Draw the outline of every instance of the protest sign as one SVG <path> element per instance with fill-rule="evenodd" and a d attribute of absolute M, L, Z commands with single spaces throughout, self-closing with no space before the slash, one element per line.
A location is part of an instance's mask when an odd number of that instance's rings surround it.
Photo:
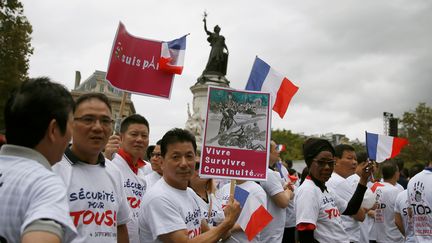
<path fill-rule="evenodd" d="M 247 180 L 266 180 L 267 175 L 270 133 L 270 122 L 271 118 L 270 107 L 271 102 L 269 94 L 255 91 L 239 91 L 216 87 L 209 87 L 206 119 L 203 143 L 201 154 L 200 177 L 209 178 L 221 178 Z"/>

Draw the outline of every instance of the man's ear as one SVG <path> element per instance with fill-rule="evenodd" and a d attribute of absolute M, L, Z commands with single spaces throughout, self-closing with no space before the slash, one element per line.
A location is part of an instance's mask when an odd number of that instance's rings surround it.
<path fill-rule="evenodd" d="M 55 143 L 58 136 L 60 132 L 56 119 L 52 119 L 49 124 L 45 134 L 46 138 L 48 138 L 50 142 Z"/>

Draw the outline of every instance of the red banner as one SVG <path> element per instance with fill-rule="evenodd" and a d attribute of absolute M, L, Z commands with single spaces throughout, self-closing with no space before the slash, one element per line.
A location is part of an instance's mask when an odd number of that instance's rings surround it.
<path fill-rule="evenodd" d="M 158 68 L 158 64 L 161 53 L 162 42 L 135 37 L 129 34 L 123 24 L 119 22 L 119 26 L 113 44 L 106 79 L 115 87 L 121 90 L 144 95 L 156 96 L 166 98 L 170 97 L 171 90 L 174 74 L 161 71 Z"/>

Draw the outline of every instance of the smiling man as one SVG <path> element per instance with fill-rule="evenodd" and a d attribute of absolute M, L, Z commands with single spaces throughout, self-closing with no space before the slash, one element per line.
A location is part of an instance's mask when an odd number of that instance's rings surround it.
<path fill-rule="evenodd" d="M 139 243 L 138 230 L 138 215 L 141 201 L 146 189 L 146 183 L 144 179 L 144 172 L 141 170 L 145 162 L 141 159 L 148 146 L 149 140 L 149 123 L 144 117 L 138 114 L 133 114 L 123 120 L 121 124 L 120 133 L 121 147 L 114 155 L 112 162 L 121 172 L 123 179 L 123 186 L 132 214 L 132 219 L 127 225 L 130 243 Z"/>
<path fill-rule="evenodd" d="M 126 223 L 130 220 L 130 212 L 122 185 L 122 177 L 118 169 L 110 163 L 106 163 L 102 151 L 105 146 L 112 131 L 113 122 L 111 118 L 111 107 L 108 98 L 102 93 L 89 93 L 81 96 L 76 100 L 76 106 L 74 114 L 73 135 L 73 144 L 67 148 L 62 160 L 53 167 L 54 171 L 61 176 L 68 189 L 67 193 L 70 207 L 70 215 L 78 231 L 78 237 L 72 242 L 129 242 Z"/>
<path fill-rule="evenodd" d="M 355 150 L 352 146 L 345 144 L 340 144 L 335 147 L 335 161 L 334 170 L 332 174 L 330 179 L 326 182 L 326 186 L 334 192 L 338 196 L 344 200 L 348 202 L 352 196 L 357 186 L 357 181 L 352 181 L 347 178 L 354 175 L 358 164 L 356 155 Z M 342 219 L 344 228 L 349 236 L 350 242 L 360 242 L 360 224 L 365 218 L 366 210 L 360 208 L 358 212 L 355 215 L 351 216 L 342 215 Z"/>
<path fill-rule="evenodd" d="M 161 141 L 161 150 L 163 177 L 151 188 L 147 192 L 143 201 L 139 215 L 140 243 L 155 242 L 162 242 L 166 243 L 171 242 L 181 243 L 200 242 L 216 242 L 228 233 L 234 224 L 238 217 L 240 212 L 240 206 L 238 202 L 232 201 L 225 207 L 225 219 L 217 226 L 210 229 L 202 215 L 198 202 L 199 198 L 193 190 L 188 188 L 188 184 L 195 170 L 196 143 L 195 138 L 191 133 L 182 129 L 176 128 L 167 132 L 163 137 Z"/>

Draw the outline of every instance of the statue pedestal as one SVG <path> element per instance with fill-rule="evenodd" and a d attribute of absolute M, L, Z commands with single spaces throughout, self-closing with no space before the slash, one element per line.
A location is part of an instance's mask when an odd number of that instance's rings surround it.
<path fill-rule="evenodd" d="M 193 95 L 193 112 L 192 115 L 188 107 L 188 120 L 186 121 L 185 128 L 194 134 L 196 138 L 197 145 L 197 149 L 201 150 L 204 128 L 204 118 L 206 117 L 208 88 L 210 86 L 215 86 L 229 88 L 229 82 L 224 75 L 210 74 L 203 74 L 197 79 L 197 83 L 190 87 L 190 89 Z"/>

